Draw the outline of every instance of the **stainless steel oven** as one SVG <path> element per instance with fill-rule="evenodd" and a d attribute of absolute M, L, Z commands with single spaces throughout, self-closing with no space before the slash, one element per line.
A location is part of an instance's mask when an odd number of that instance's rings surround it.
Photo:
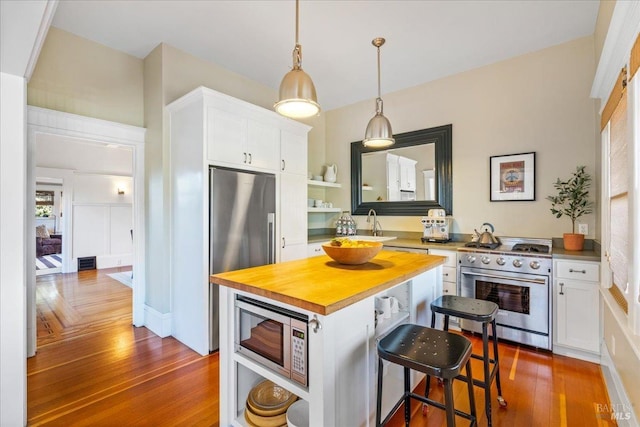
<path fill-rule="evenodd" d="M 496 320 L 498 337 L 505 339 L 549 350 L 552 348 L 550 295 L 551 261 L 550 255 L 513 252 L 510 246 L 490 250 L 458 249 L 458 269 L 459 291 L 461 296 L 491 301 L 500 306 Z M 481 332 L 481 325 L 476 322 L 461 319 L 461 329 Z"/>
<path fill-rule="evenodd" d="M 234 338 L 235 351 L 244 355 L 270 369 L 304 386 L 308 385 L 307 361 L 308 351 L 308 316 L 250 298 L 238 296 L 235 303 L 235 328 L 236 334 Z"/>

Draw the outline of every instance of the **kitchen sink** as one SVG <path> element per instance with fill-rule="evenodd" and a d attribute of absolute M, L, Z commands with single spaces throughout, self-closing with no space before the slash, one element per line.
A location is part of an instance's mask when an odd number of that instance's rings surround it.
<path fill-rule="evenodd" d="M 361 235 L 358 235 L 350 237 L 354 240 L 383 242 L 396 239 L 398 237 L 394 236 L 381 236 Z"/>

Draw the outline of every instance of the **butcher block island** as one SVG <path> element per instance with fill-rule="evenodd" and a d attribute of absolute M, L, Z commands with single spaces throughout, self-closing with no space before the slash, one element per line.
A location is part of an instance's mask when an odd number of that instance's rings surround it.
<path fill-rule="evenodd" d="M 212 275 L 209 281 L 220 286 L 220 425 L 248 426 L 245 415 L 247 398 L 253 387 L 267 379 L 309 403 L 309 427 L 375 425 L 375 397 L 377 368 L 376 341 L 399 324 L 408 322 L 430 325 L 430 303 L 442 294 L 442 266 L 447 258 L 432 255 L 383 251 L 369 262 L 361 265 L 342 265 L 325 255 Z M 388 411 L 402 393 L 402 369 L 395 365 L 384 365 L 383 412 Z M 412 386 L 421 380 L 421 374 L 413 373 Z"/>

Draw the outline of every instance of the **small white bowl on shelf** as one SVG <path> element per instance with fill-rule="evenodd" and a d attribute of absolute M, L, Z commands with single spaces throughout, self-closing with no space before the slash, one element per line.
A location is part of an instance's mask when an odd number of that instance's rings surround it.
<path fill-rule="evenodd" d="M 287 425 L 289 427 L 309 427 L 309 403 L 305 400 L 298 400 L 288 408 L 286 415 Z"/>

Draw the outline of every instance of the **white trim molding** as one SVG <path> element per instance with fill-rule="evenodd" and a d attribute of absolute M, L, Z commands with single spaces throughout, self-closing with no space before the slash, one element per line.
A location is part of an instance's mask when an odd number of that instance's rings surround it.
<path fill-rule="evenodd" d="M 160 337 L 164 338 L 172 335 L 172 313 L 161 313 L 152 307 L 147 305 L 144 306 L 145 320 L 145 327 L 147 328 Z"/>
<path fill-rule="evenodd" d="M 600 114 L 603 109 L 622 68 L 626 65 L 632 47 L 640 30 L 640 1 L 617 1 L 615 6 L 602 52 L 593 83 L 590 97 L 601 99 Z"/>
<path fill-rule="evenodd" d="M 133 225 L 135 232 L 133 261 L 134 277 L 132 286 L 133 292 L 133 325 L 143 327 L 145 316 L 144 306 L 146 289 L 145 270 L 145 220 L 144 149 L 146 129 L 134 126 L 62 112 L 31 106 L 27 106 L 28 137 L 28 153 L 27 194 L 35 193 L 35 150 L 36 140 L 39 134 L 50 134 L 72 138 L 82 141 L 121 144 L 132 148 L 133 154 Z M 35 322 L 35 267 L 32 273 L 27 273 L 27 335 L 28 355 L 35 354 L 36 339 Z M 27 265 L 35 265 L 35 239 L 27 239 L 27 245 L 32 245 L 27 250 Z M 34 219 L 28 215 L 27 230 L 35 230 Z M 71 251 L 63 246 L 63 259 L 71 260 Z M 71 224 L 65 223 L 65 230 L 71 230 Z"/>

